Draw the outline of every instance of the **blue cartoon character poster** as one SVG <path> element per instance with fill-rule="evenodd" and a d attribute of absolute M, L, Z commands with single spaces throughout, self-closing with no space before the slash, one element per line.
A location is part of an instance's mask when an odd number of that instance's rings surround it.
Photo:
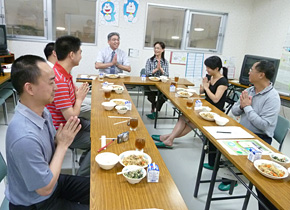
<path fill-rule="evenodd" d="M 101 0 L 100 3 L 100 11 L 99 16 L 100 24 L 103 25 L 111 25 L 118 26 L 119 6 L 119 4 L 117 0 Z"/>
<path fill-rule="evenodd" d="M 139 0 L 124 0 L 124 7 L 123 9 L 125 22 L 132 23 L 136 23 L 137 19 L 136 15 L 137 15 L 138 8 L 139 4 Z"/>

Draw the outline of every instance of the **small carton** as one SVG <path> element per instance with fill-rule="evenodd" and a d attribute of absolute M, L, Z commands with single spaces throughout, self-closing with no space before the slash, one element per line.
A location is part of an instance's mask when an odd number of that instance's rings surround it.
<path fill-rule="evenodd" d="M 259 150 L 250 148 L 249 151 L 248 158 L 251 162 L 255 162 L 253 161 L 257 160 L 261 159 L 262 155 L 262 152 Z"/>
<path fill-rule="evenodd" d="M 148 165 L 147 170 L 147 182 L 159 182 L 159 168 L 157 164 L 153 163 L 152 163 Z"/>

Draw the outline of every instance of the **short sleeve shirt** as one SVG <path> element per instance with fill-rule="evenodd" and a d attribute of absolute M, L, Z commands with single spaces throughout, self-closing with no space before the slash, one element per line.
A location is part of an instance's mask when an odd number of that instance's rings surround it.
<path fill-rule="evenodd" d="M 55 150 L 54 141 L 55 131 L 49 111 L 45 108 L 41 117 L 24 105 L 19 102 L 15 110 L 15 113 L 7 129 L 6 142 L 6 152 L 8 176 L 8 183 L 5 190 L 5 195 L 9 201 L 15 205 L 21 205 L 28 206 L 42 201 L 47 199 L 51 196 L 41 196 L 35 191 L 38 189 L 47 186 L 50 182 L 53 176 L 49 166 L 52 157 Z"/>
<path fill-rule="evenodd" d="M 206 100 L 215 106 L 222 111 L 224 111 L 224 106 L 226 101 L 226 97 L 227 91 L 225 91 L 222 96 L 220 100 L 216 103 L 213 102 L 208 96 L 206 92 L 205 91 L 206 99 Z M 209 87 L 210 91 L 214 94 L 215 94 L 219 86 L 228 86 L 228 81 L 225 77 L 221 77 L 218 81 L 216 81 L 214 85 L 211 85 L 210 83 Z"/>
<path fill-rule="evenodd" d="M 108 63 L 112 61 L 112 53 L 113 51 L 109 46 L 101 50 L 98 54 L 96 62 L 101 63 Z M 117 53 L 117 62 L 122 65 L 129 66 L 130 66 L 130 63 L 129 63 L 127 54 L 122 50 L 120 49 L 116 49 L 115 52 L 116 55 Z M 99 69 L 100 72 L 109 74 L 110 72 L 110 66 L 109 68 L 103 69 Z M 122 73 L 123 71 L 120 69 L 116 67 L 115 66 L 117 74 L 118 73 Z"/>
<path fill-rule="evenodd" d="M 54 101 L 46 106 L 48 110 L 49 110 L 51 114 L 53 119 L 53 123 L 57 130 L 61 123 L 65 124 L 67 122 L 66 121 L 61 111 L 61 109 L 69 108 L 74 106 L 76 98 L 75 95 L 75 87 L 74 87 L 72 75 L 68 73 L 67 72 L 59 63 L 56 63 L 53 69 L 55 73 L 55 82 L 57 86 L 57 91 L 56 89 L 55 94 Z"/>

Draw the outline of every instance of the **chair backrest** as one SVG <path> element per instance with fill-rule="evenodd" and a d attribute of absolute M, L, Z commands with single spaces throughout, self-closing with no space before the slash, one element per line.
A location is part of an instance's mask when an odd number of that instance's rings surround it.
<path fill-rule="evenodd" d="M 140 76 L 142 76 L 142 74 L 145 74 L 145 68 L 142 68 L 140 72 Z"/>
<path fill-rule="evenodd" d="M 290 126 L 290 121 L 285 118 L 279 115 L 278 118 L 277 124 L 274 132 L 274 139 L 280 144 L 279 149 L 279 151 L 281 151 L 282 145 L 287 134 L 289 130 Z"/>
<path fill-rule="evenodd" d="M 0 151 L 0 183 L 7 174 L 7 166 L 3 157 L 1 153 Z"/>

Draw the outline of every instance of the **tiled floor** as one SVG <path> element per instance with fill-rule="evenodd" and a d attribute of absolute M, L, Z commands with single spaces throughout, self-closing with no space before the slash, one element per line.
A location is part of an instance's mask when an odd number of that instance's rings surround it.
<path fill-rule="evenodd" d="M 161 149 L 159 150 L 176 184 L 187 205 L 189 210 L 198 209 L 203 209 L 206 201 L 209 184 L 201 184 L 198 198 L 193 198 L 193 192 L 195 184 L 202 144 L 201 139 L 195 138 L 193 132 L 191 132 L 186 136 L 176 140 L 174 143 L 174 149 L 171 150 L 167 149 Z M 171 132 L 177 120 L 158 120 L 158 125 L 156 130 L 153 126 L 153 121 L 148 119 L 145 114 L 142 118 L 150 134 L 165 134 Z M 242 209 L 243 199 L 235 200 L 213 201 L 211 205 L 211 209 L 216 210 L 225 210 Z M 5 138 L 7 127 L 4 123 L 2 109 L 1 107 L 0 116 L 0 150 L 5 159 Z M 69 173 L 71 166 L 71 151 L 68 151 L 63 164 L 63 171 Z M 289 140 L 290 136 L 288 135 L 285 143 L 283 147 L 283 152 L 289 156 L 290 156 L 289 152 L 290 144 Z M 240 184 L 234 189 L 234 195 L 244 194 L 246 189 Z M 248 209 L 253 210 L 257 209 L 257 203 L 253 197 L 251 197 Z M 9 120 L 11 120 L 13 113 L 13 104 L 11 99 L 8 103 Z M 290 119 L 290 112 L 288 108 L 281 108 L 281 115 Z M 214 196 L 224 196 L 228 193 L 217 190 L 217 183 L 214 192 Z M 3 181 L 0 185 L 0 202 L 3 198 L 4 194 L 4 185 Z M 211 174 L 210 170 L 204 170 L 203 174 L 203 178 L 210 178 Z M 150 112 L 150 105 L 145 98 L 145 113 Z M 141 116 L 142 96 L 140 97 L 139 105 L 138 109 Z M 167 110 L 167 115 L 172 115 L 172 109 L 169 104 Z M 132 94 L 132 98 L 135 105 L 137 97 Z M 166 106 L 164 105 L 161 113 L 164 115 Z M 222 176 L 221 170 L 218 175 Z M 275 144 L 273 145 L 276 147 L 279 145 Z"/>

